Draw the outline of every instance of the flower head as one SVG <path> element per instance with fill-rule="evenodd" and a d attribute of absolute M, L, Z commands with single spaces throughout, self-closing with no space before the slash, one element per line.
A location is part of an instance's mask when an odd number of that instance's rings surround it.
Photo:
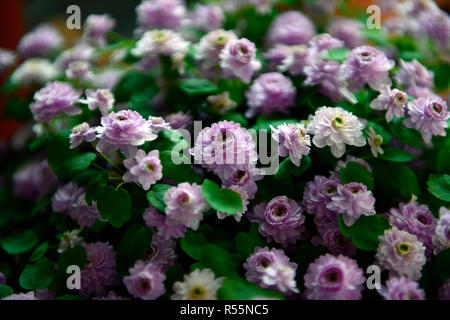
<path fill-rule="evenodd" d="M 369 145 L 372 153 L 375 158 L 379 155 L 377 154 L 383 154 L 384 152 L 381 146 L 383 142 L 383 139 L 381 135 L 377 134 L 373 128 L 369 127 L 367 131 L 368 138 L 367 139 Z"/>
<path fill-rule="evenodd" d="M 207 32 L 219 29 L 222 25 L 225 18 L 225 16 L 222 8 L 218 5 L 210 4 L 212 5 L 200 5 L 198 4 L 194 7 L 194 11 L 192 15 L 192 24 L 196 27 Z"/>
<path fill-rule="evenodd" d="M 144 190 L 148 190 L 155 183 L 162 178 L 162 167 L 161 162 L 159 158 L 159 150 L 154 150 L 146 154 L 144 150 L 139 149 L 133 157 L 128 158 L 124 161 L 124 165 L 128 170 L 123 176 L 123 180 L 127 182 L 139 182 Z"/>
<path fill-rule="evenodd" d="M 175 282 L 173 286 L 174 293 L 171 298 L 173 300 L 217 300 L 217 293 L 221 286 L 225 278 L 223 277 L 215 278 L 215 273 L 211 270 L 206 268 L 201 270 L 196 269 L 189 274 L 184 276 L 184 282 L 179 281 Z"/>
<path fill-rule="evenodd" d="M 48 165 L 47 160 L 42 160 L 38 161 L 34 161 L 19 168 L 13 175 L 13 192 L 15 196 L 22 199 L 31 200 L 39 199 L 49 193 L 57 184 L 57 178 Z"/>
<path fill-rule="evenodd" d="M 390 122 L 394 116 L 397 117 L 403 117 L 406 106 L 408 102 L 408 98 L 405 92 L 395 89 L 391 90 L 389 86 L 385 85 L 380 85 L 380 95 L 370 103 L 370 108 L 377 110 L 386 110 L 386 118 L 387 122 Z"/>
<path fill-rule="evenodd" d="M 386 287 L 381 289 L 380 293 L 384 298 L 386 300 L 425 300 L 425 292 L 420 288 L 418 283 L 406 277 L 402 276 L 403 277 L 393 277 L 389 279 L 386 283 Z"/>
<path fill-rule="evenodd" d="M 300 166 L 300 162 L 303 156 L 308 155 L 310 151 L 311 141 L 310 136 L 306 132 L 304 125 L 300 124 L 280 124 L 276 129 L 271 127 L 272 132 L 272 136 L 279 144 L 279 152 L 280 156 L 284 157 L 289 156 L 292 163 L 293 163 L 297 166 Z"/>
<path fill-rule="evenodd" d="M 98 108 L 103 116 L 107 116 L 109 111 L 113 108 L 115 101 L 114 96 L 110 90 L 106 89 L 96 89 L 98 90 L 87 89 L 85 93 L 87 98 L 85 99 L 80 99 L 79 102 L 83 103 L 88 105 L 89 110 L 94 110 Z"/>
<path fill-rule="evenodd" d="M 435 230 L 435 234 L 432 239 L 435 247 L 434 253 L 436 254 L 445 249 L 450 248 L 450 210 L 442 206 L 439 211 L 440 218 L 439 219 Z"/>
<path fill-rule="evenodd" d="M 228 42 L 237 40 L 238 39 L 236 35 L 233 31 L 226 31 L 222 29 L 211 31 L 201 38 L 199 42 L 196 46 L 196 53 L 195 57 L 197 60 L 201 60 L 204 68 L 210 68 L 214 66 L 219 63 L 219 56 L 221 52 L 227 44 Z"/>
<path fill-rule="evenodd" d="M 140 5 L 136 7 L 137 19 L 140 30 L 144 30 L 158 28 L 162 28 L 176 30 L 182 26 L 186 17 L 186 10 L 184 2 L 181 0 L 143 0 Z"/>
<path fill-rule="evenodd" d="M 415 59 L 411 62 L 407 62 L 401 59 L 400 60 L 400 65 L 399 69 L 395 74 L 395 79 L 398 84 L 407 87 L 417 87 L 415 86 L 432 88 L 434 77 L 434 72 L 427 70 L 428 69 Z"/>
<path fill-rule="evenodd" d="M 262 180 L 264 174 L 263 170 L 257 168 L 251 165 L 241 165 L 239 166 L 226 166 L 221 170 L 217 172 L 221 180 L 223 185 L 228 188 L 236 186 L 244 190 L 249 200 L 254 199 L 257 189 L 256 181 Z"/>
<path fill-rule="evenodd" d="M 93 42 L 93 43 L 101 46 L 106 44 L 105 34 L 109 31 L 113 29 L 115 25 L 115 20 L 110 17 L 110 16 L 106 14 L 98 15 L 92 14 L 87 17 L 84 26 L 84 30 L 83 37 L 87 40 Z"/>
<path fill-rule="evenodd" d="M 362 45 L 364 41 L 362 32 L 363 28 L 363 24 L 355 19 L 338 19 L 333 22 L 329 25 L 327 29 L 330 34 L 331 35 L 336 38 L 342 40 L 347 48 L 353 48 Z"/>
<path fill-rule="evenodd" d="M 228 91 L 225 91 L 221 93 L 216 95 L 211 95 L 207 97 L 207 101 L 212 105 L 213 109 L 219 113 L 220 114 L 224 114 L 233 109 L 237 106 L 237 104 L 234 100 L 230 99 L 230 95 Z"/>
<path fill-rule="evenodd" d="M 124 277 L 123 281 L 129 293 L 135 297 L 144 300 L 153 300 L 163 295 L 166 291 L 164 285 L 165 275 L 158 266 L 151 263 L 147 264 L 139 259 L 129 271 L 130 275 Z"/>
<path fill-rule="evenodd" d="M 184 237 L 186 231 L 186 227 L 182 224 L 176 224 L 172 221 L 167 221 L 171 218 L 163 214 L 153 207 L 149 207 L 144 211 L 143 218 L 147 226 L 152 227 L 156 227 L 157 231 L 157 235 L 161 238 L 167 240 L 172 238 L 176 238 L 175 239 Z"/>
<path fill-rule="evenodd" d="M 11 76 L 11 80 L 15 83 L 23 85 L 36 84 L 44 84 L 49 81 L 56 79 L 59 73 L 57 69 L 49 60 L 41 58 L 30 58 L 25 61 L 15 69 Z"/>
<path fill-rule="evenodd" d="M 84 122 L 80 124 L 79 124 L 72 128 L 72 131 L 70 135 L 70 147 L 71 149 L 76 147 L 80 145 L 83 141 L 90 142 L 94 141 L 96 138 L 96 128 L 90 128 L 88 123 Z"/>
<path fill-rule="evenodd" d="M 36 28 L 22 37 L 19 42 L 17 49 L 20 54 L 23 58 L 36 57 L 44 57 L 48 55 L 53 51 L 61 47 L 64 43 L 64 39 L 56 28 L 50 25 L 44 24 L 40 25 Z"/>
<path fill-rule="evenodd" d="M 162 30 L 157 29 L 155 30 L 146 31 L 141 38 L 137 43 L 135 48 L 132 49 L 132 54 L 136 56 L 150 58 L 156 58 L 161 55 L 170 57 L 177 53 L 184 53 L 188 50 L 189 42 L 185 41 L 180 34 L 171 30 L 161 29 Z"/>
<path fill-rule="evenodd" d="M 311 21 L 307 16 L 298 11 L 288 11 L 277 16 L 272 23 L 268 32 L 268 41 L 273 44 L 282 44 L 289 45 L 306 44 L 316 32 L 314 24 Z"/>
<path fill-rule="evenodd" d="M 190 113 L 185 113 L 181 111 L 178 112 L 170 114 L 166 117 L 165 118 L 166 120 L 170 125 L 172 129 L 183 129 L 192 126 L 193 120 L 192 115 L 188 114 Z"/>
<path fill-rule="evenodd" d="M 16 54 L 12 51 L 6 49 L 0 48 L 0 75 L 1 75 L 11 67 L 12 65 L 16 63 L 17 58 Z"/>

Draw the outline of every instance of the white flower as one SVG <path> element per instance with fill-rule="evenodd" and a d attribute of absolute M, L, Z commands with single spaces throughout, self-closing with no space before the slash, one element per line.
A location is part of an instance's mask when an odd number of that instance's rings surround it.
<path fill-rule="evenodd" d="M 173 286 L 174 293 L 171 298 L 173 300 L 217 300 L 217 291 L 221 288 L 224 277 L 215 278 L 213 271 L 209 269 L 204 269 L 202 270 L 196 269 L 189 274 L 184 276 L 184 282 L 176 281 Z"/>
<path fill-rule="evenodd" d="M 378 154 L 383 154 L 384 152 L 381 146 L 383 142 L 383 139 L 381 135 L 376 134 L 375 130 L 371 127 L 369 127 L 369 128 L 366 132 L 368 135 L 367 141 L 371 149 L 371 151 L 374 157 L 377 158 Z"/>
<path fill-rule="evenodd" d="M 237 103 L 231 99 L 228 91 L 225 91 L 221 93 L 216 95 L 211 95 L 207 97 L 207 101 L 212 105 L 214 110 L 221 114 L 225 114 L 228 111 L 236 107 Z"/>
<path fill-rule="evenodd" d="M 189 43 L 188 41 L 184 40 L 180 34 L 171 30 L 163 30 L 153 30 L 145 32 L 141 39 L 137 42 L 136 47 L 131 50 L 132 54 L 136 56 L 155 56 L 162 55 L 171 57 L 176 53 L 186 53 L 188 49 Z"/>
<path fill-rule="evenodd" d="M 59 249 L 58 247 L 58 252 L 61 253 L 70 248 L 73 248 L 82 242 L 83 240 L 79 235 L 82 230 L 82 228 L 80 229 L 75 229 L 71 231 L 68 231 L 64 232 L 60 240 Z"/>
<path fill-rule="evenodd" d="M 109 114 L 107 113 L 113 108 L 115 101 L 114 95 L 110 90 L 106 89 L 99 89 L 95 90 L 91 89 L 87 89 L 85 93 L 86 95 L 86 99 L 79 99 L 78 102 L 88 105 L 89 110 L 99 109 L 104 117 Z"/>
<path fill-rule="evenodd" d="M 332 155 L 338 158 L 344 154 L 346 150 L 346 145 L 352 145 L 360 147 L 366 145 L 366 141 L 362 133 L 365 124 L 359 120 L 356 116 L 340 107 L 328 107 L 324 106 L 317 109 L 315 113 L 307 127 L 307 132 L 313 134 L 314 134 L 313 142 L 315 146 L 322 148 L 326 146 L 330 146 Z"/>
<path fill-rule="evenodd" d="M 237 40 L 236 34 L 232 31 L 226 31 L 222 29 L 218 29 L 210 32 L 201 38 L 199 42 L 195 47 L 195 59 L 202 60 L 204 68 L 209 68 L 213 66 L 219 62 L 219 54 L 229 41 Z"/>
<path fill-rule="evenodd" d="M 20 65 L 13 73 L 11 77 L 12 81 L 19 84 L 24 85 L 35 83 L 44 84 L 49 81 L 53 80 L 57 77 L 59 73 L 57 69 L 49 60 L 41 58 L 30 58 Z"/>

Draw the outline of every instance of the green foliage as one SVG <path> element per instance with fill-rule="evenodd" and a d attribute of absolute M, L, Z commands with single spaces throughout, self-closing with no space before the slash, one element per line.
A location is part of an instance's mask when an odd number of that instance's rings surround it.
<path fill-rule="evenodd" d="M 36 248 L 33 252 L 30 258 L 30 261 L 34 262 L 38 260 L 44 256 L 48 248 L 48 244 L 49 245 L 48 241 L 45 241 Z"/>
<path fill-rule="evenodd" d="M 345 184 L 352 182 L 358 182 L 364 184 L 369 190 L 373 190 L 374 184 L 372 175 L 364 166 L 359 163 L 355 162 L 349 162 L 346 166 L 339 171 L 341 181 Z"/>
<path fill-rule="evenodd" d="M 13 294 L 13 289 L 10 287 L 6 285 L 2 284 L 0 284 L 0 299 L 1 299 L 10 295 Z"/>
<path fill-rule="evenodd" d="M 212 269 L 216 276 L 223 276 L 228 277 L 237 275 L 237 267 L 234 263 L 231 254 L 220 247 L 216 245 L 212 244 L 206 244 L 201 247 L 200 256 L 200 263 L 203 267 Z"/>
<path fill-rule="evenodd" d="M 351 51 L 347 48 L 330 48 L 321 55 L 323 59 L 337 61 L 341 63 L 347 59 L 347 54 Z"/>
<path fill-rule="evenodd" d="M 189 95 L 208 95 L 216 93 L 218 90 L 218 86 L 209 81 L 205 79 L 197 78 L 188 78 L 186 79 L 179 80 L 178 85 L 180 89 L 184 92 Z"/>
<path fill-rule="evenodd" d="M 135 261 L 143 259 L 147 250 L 149 250 L 151 245 L 152 239 L 152 232 L 149 227 L 138 224 L 132 224 L 127 230 L 123 236 L 119 243 L 117 254 L 117 258 L 119 269 L 126 273 L 130 267 L 134 265 Z"/>
<path fill-rule="evenodd" d="M 32 265 L 27 265 L 23 271 L 20 276 L 19 281 L 21 287 L 28 290 L 41 289 L 45 288 L 49 286 L 53 279 L 54 273 L 53 263 L 44 258 L 39 260 L 39 261 Z"/>
<path fill-rule="evenodd" d="M 235 214 L 243 209 L 242 200 L 240 195 L 234 191 L 227 189 L 222 189 L 215 183 L 209 179 L 205 179 L 202 185 L 202 191 L 203 195 L 212 208 L 218 211 L 223 212 L 230 214 Z"/>
<path fill-rule="evenodd" d="M 449 269 L 450 263 L 450 248 L 448 248 L 438 253 L 440 254 L 438 254 L 435 258 L 434 265 L 436 272 L 443 281 L 450 278 L 450 267 Z"/>
<path fill-rule="evenodd" d="M 407 144 L 414 148 L 419 148 L 422 144 L 422 139 L 420 134 L 417 130 L 413 129 L 406 128 L 403 124 L 404 118 L 393 118 L 393 120 L 389 123 L 387 125 L 389 129 L 395 137 L 399 139 L 401 143 Z"/>
<path fill-rule="evenodd" d="M 131 199 L 128 192 L 124 188 L 117 189 L 110 186 L 105 186 L 101 192 L 98 196 L 97 201 L 97 207 L 100 214 L 102 218 L 110 223 L 115 227 L 118 228 L 130 219 L 131 213 Z"/>
<path fill-rule="evenodd" d="M 66 274 L 66 271 L 68 267 L 72 265 L 76 265 L 80 267 L 80 269 L 83 269 L 86 264 L 87 255 L 85 250 L 83 247 L 79 246 L 75 246 L 74 248 L 70 248 L 61 253 L 58 260 L 58 270 L 62 273 Z"/>
<path fill-rule="evenodd" d="M 427 182 L 429 192 L 438 198 L 445 201 L 450 202 L 450 175 L 439 175 L 431 174 Z"/>
<path fill-rule="evenodd" d="M 164 151 L 160 153 L 160 160 L 162 164 L 163 170 L 163 176 L 174 181 L 179 183 L 184 182 L 195 183 L 199 183 L 202 179 L 201 175 L 194 172 L 190 164 L 188 164 L 188 158 L 181 154 L 177 153 L 173 151 Z M 173 156 L 180 161 L 184 161 L 181 163 L 174 163 L 172 160 L 172 156 Z"/>
<path fill-rule="evenodd" d="M 394 148 L 392 148 L 386 147 L 388 148 L 383 148 L 384 153 L 379 155 L 381 156 L 380 157 L 386 160 L 396 162 L 408 162 L 412 160 L 413 160 L 414 156 L 411 154 L 402 150 Z"/>
<path fill-rule="evenodd" d="M 262 236 L 259 233 L 258 226 L 255 222 L 251 227 L 249 233 L 243 232 L 238 233 L 234 239 L 235 247 L 236 251 L 240 256 L 241 260 L 244 261 L 253 253 L 255 247 L 265 247 L 266 243 Z"/>
<path fill-rule="evenodd" d="M 164 198 L 165 194 L 172 186 L 164 184 L 156 184 L 152 186 L 151 190 L 147 192 L 147 199 L 150 203 L 153 206 L 162 212 L 165 212 L 165 208 L 166 204 L 165 205 Z"/>
<path fill-rule="evenodd" d="M 266 298 L 279 299 L 281 300 L 285 298 L 280 294 L 276 292 L 259 288 L 258 286 L 243 279 L 239 277 L 234 277 L 232 278 L 226 278 L 224 281 L 222 286 L 219 290 L 218 294 L 220 299 L 227 300 L 248 300 L 257 298 L 261 299 Z"/>
<path fill-rule="evenodd" d="M 38 244 L 39 238 L 36 233 L 31 228 L 21 233 L 17 233 L 5 238 L 1 242 L 1 246 L 8 254 L 13 255 L 21 254 L 31 250 Z"/>
<path fill-rule="evenodd" d="M 201 233 L 192 231 L 193 230 L 188 230 L 186 233 L 185 237 L 180 239 L 180 245 L 182 249 L 187 255 L 196 260 L 200 260 L 201 258 L 201 250 L 202 246 L 206 244 L 208 242 L 205 236 Z"/>
<path fill-rule="evenodd" d="M 308 156 L 303 156 L 300 162 L 300 166 L 295 166 L 297 165 L 293 164 L 289 157 L 288 157 L 281 162 L 275 174 L 275 179 L 284 178 L 291 175 L 294 176 L 299 176 L 307 170 L 311 165 L 311 158 Z"/>

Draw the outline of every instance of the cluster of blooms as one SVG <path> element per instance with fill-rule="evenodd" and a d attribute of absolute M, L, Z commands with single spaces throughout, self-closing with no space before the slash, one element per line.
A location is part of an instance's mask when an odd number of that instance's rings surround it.
<path fill-rule="evenodd" d="M 83 26 L 83 36 L 70 48 L 57 28 L 43 23 L 21 38 L 16 51 L 0 49 L 0 75 L 7 74 L 5 93 L 26 86 L 18 101 L 29 95 L 25 108 L 30 120 L 15 136 L 18 156 L 0 174 L 0 186 L 11 184 L 11 191 L 0 192 L 0 203 L 8 212 L 3 219 L 0 213 L 0 232 L 9 221 L 8 238 L 0 244 L 11 255 L 26 253 L 47 236 L 41 260 L 80 250 L 86 254 L 81 270 L 81 288 L 74 292 L 81 297 L 95 300 L 150 299 L 167 298 L 178 300 L 236 298 L 258 291 L 257 297 L 286 297 L 290 299 L 359 300 L 366 296 L 364 269 L 368 257 L 389 275 L 379 290 L 379 299 L 396 300 L 450 299 L 450 280 L 442 281 L 442 275 L 429 275 L 440 287 L 430 293 L 419 285 L 427 264 L 442 264 L 450 248 L 450 217 L 448 189 L 449 140 L 447 134 L 450 115 L 445 94 L 438 91 L 438 66 L 450 64 L 450 17 L 430 1 L 379 1 L 382 6 L 398 13 L 386 21 L 387 38 L 372 42 L 362 23 L 352 18 L 335 18 L 335 1 L 307 1 L 302 8 L 278 8 L 273 1 L 256 0 L 215 2 L 188 7 L 183 0 L 144 0 L 136 7 L 137 25 L 133 38 L 112 43 L 107 34 L 116 26 L 116 20 L 106 14 L 88 16 Z M 411 59 L 397 50 L 389 35 L 402 42 L 432 47 L 437 57 Z M 8 300 L 42 300 L 68 294 L 53 283 L 49 288 L 1 297 Z M 252 29 L 252 21 L 245 21 L 247 10 L 253 10 L 257 19 L 267 19 L 267 30 Z M 283 158 L 274 173 L 267 169 L 263 152 Z M 0 284 L 13 284 L 8 271 L 0 262 Z M 236 284 L 253 288 L 239 293 L 226 288 Z M 273 144 L 264 151 L 263 130 Z M 20 151 L 29 157 L 31 150 L 37 154 L 23 164 Z M 37 225 L 33 230 L 14 230 L 25 225 Z M 194 133 L 192 142 L 176 138 Z M 14 210 L 25 210 L 27 214 L 8 215 Z M 417 180 L 411 168 L 421 167 Z M 193 120 L 205 121 L 200 131 Z M 379 175 L 392 169 L 393 178 Z M 60 273 L 61 260 L 54 265 Z M 410 181 L 394 181 L 396 176 Z"/>

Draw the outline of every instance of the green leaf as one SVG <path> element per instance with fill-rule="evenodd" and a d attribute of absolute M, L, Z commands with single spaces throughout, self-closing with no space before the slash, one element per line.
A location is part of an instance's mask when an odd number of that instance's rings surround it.
<path fill-rule="evenodd" d="M 14 293 L 12 288 L 6 285 L 2 284 L 0 284 L 0 299 L 1 299 L 8 296 L 13 294 Z"/>
<path fill-rule="evenodd" d="M 178 85 L 181 90 L 190 95 L 208 94 L 212 94 L 217 92 L 218 91 L 218 87 L 216 85 L 209 81 L 205 79 L 195 78 L 190 78 L 188 79 L 183 79 L 178 82 Z"/>
<path fill-rule="evenodd" d="M 54 272 L 53 263 L 44 258 L 32 265 L 27 265 L 21 274 L 19 279 L 19 283 L 21 287 L 28 290 L 41 289 L 48 287 L 52 281 L 54 276 Z"/>
<path fill-rule="evenodd" d="M 63 295 L 55 298 L 55 300 L 85 300 L 85 299 L 79 296 L 74 295 L 70 294 L 66 294 L 68 295 Z"/>
<path fill-rule="evenodd" d="M 339 174 L 342 181 L 345 184 L 352 182 L 358 182 L 364 184 L 369 190 L 373 190 L 374 186 L 373 178 L 371 173 L 362 165 L 356 162 L 349 162 L 346 166 L 339 171 Z"/>
<path fill-rule="evenodd" d="M 311 158 L 308 156 L 304 156 L 300 161 L 300 166 L 295 166 L 297 165 L 293 164 L 289 157 L 288 157 L 281 162 L 275 174 L 275 178 L 278 179 L 293 175 L 294 176 L 299 176 L 309 168 L 311 164 Z"/>
<path fill-rule="evenodd" d="M 219 290 L 218 295 L 221 300 L 248 300 L 256 298 L 268 298 L 277 299 L 281 300 L 285 298 L 280 294 L 274 291 L 266 290 L 260 288 L 256 285 L 245 280 L 239 277 L 235 277 L 231 278 L 226 278 L 223 283 L 221 288 Z"/>
<path fill-rule="evenodd" d="M 259 234 L 258 229 L 258 225 L 254 223 L 248 233 L 242 232 L 238 233 L 234 239 L 235 244 L 236 252 L 241 255 L 241 259 L 243 260 L 247 259 L 248 256 L 253 253 L 255 247 L 262 247 L 266 246 L 266 242 L 263 237 Z"/>
<path fill-rule="evenodd" d="M 431 174 L 427 182 L 429 192 L 438 198 L 445 201 L 450 202 L 450 175 L 439 175 Z"/>
<path fill-rule="evenodd" d="M 226 114 L 221 117 L 221 120 L 234 121 L 232 122 L 239 123 L 241 126 L 246 127 L 248 124 L 248 122 L 246 118 L 240 113 L 235 112 L 231 112 Z"/>
<path fill-rule="evenodd" d="M 38 236 L 36 234 L 33 230 L 28 230 L 24 232 L 19 234 L 14 234 L 2 240 L 1 243 L 2 248 L 9 254 L 12 255 L 20 254 L 28 251 L 34 248 L 38 244 L 39 240 Z"/>
<path fill-rule="evenodd" d="M 44 256 L 48 248 L 48 241 L 45 241 L 36 248 L 33 252 L 30 258 L 30 261 L 34 262 L 38 260 Z"/>
<path fill-rule="evenodd" d="M 260 130 L 267 130 L 269 133 L 271 130 L 271 125 L 275 128 L 282 124 L 295 124 L 299 123 L 299 121 L 295 119 L 271 119 L 267 116 L 265 115 L 261 115 L 257 117 L 256 124 L 251 128 L 257 131 Z"/>
<path fill-rule="evenodd" d="M 165 194 L 168 190 L 172 188 L 172 186 L 164 184 L 156 184 L 152 186 L 151 190 L 147 192 L 147 198 L 151 205 L 153 206 L 157 209 L 162 212 L 165 212 L 165 208 L 166 204 L 165 205 L 164 198 Z"/>
<path fill-rule="evenodd" d="M 201 258 L 201 250 L 202 246 L 208 242 L 205 236 L 201 233 L 192 231 L 193 230 L 188 230 L 186 233 L 185 237 L 180 239 L 180 245 L 183 251 L 192 258 L 196 260 L 200 260 Z"/>
<path fill-rule="evenodd" d="M 391 228 L 387 219 L 378 215 L 368 216 L 363 216 L 359 217 L 355 224 L 349 227 L 344 224 L 343 220 L 342 215 L 339 215 L 338 221 L 340 230 L 344 236 L 351 238 L 356 247 L 362 250 L 369 251 L 373 251 L 377 250 L 379 242 L 378 237 L 384 233 L 384 230 Z"/>
<path fill-rule="evenodd" d="M 222 189 L 214 182 L 208 179 L 205 179 L 202 185 L 202 192 L 206 200 L 211 206 L 214 209 L 218 211 L 223 212 L 230 214 L 235 214 L 243 209 L 242 200 L 241 196 L 237 193 L 231 190 L 227 189 Z"/>
<path fill-rule="evenodd" d="M 61 163 L 52 163 L 51 167 L 57 176 L 61 178 L 67 178 L 72 177 L 76 175 L 89 168 L 91 164 L 96 158 L 96 154 L 91 152 L 81 154 L 77 155 L 72 158 L 67 159 Z"/>
<path fill-rule="evenodd" d="M 153 81 L 151 77 L 138 72 L 128 72 L 128 73 L 124 74 L 118 83 L 115 87 L 114 92 L 114 96 L 118 102 L 129 101 L 131 96 L 136 92 L 147 89 L 151 85 Z"/>
<path fill-rule="evenodd" d="M 149 227 L 137 224 L 134 224 L 128 228 L 119 243 L 117 254 L 117 259 L 120 269 L 126 272 L 136 261 L 144 258 L 146 251 L 150 248 L 152 240 L 152 232 Z"/>
<path fill-rule="evenodd" d="M 160 153 L 160 160 L 162 164 L 163 176 L 178 183 L 184 182 L 197 183 L 201 182 L 202 176 L 194 172 L 190 164 L 187 163 L 187 157 L 181 154 L 178 154 L 178 159 L 183 163 L 175 164 L 172 160 L 173 151 L 164 151 Z"/>
<path fill-rule="evenodd" d="M 450 263 L 450 248 L 448 248 L 442 251 L 436 256 L 434 265 L 436 272 L 440 277 L 443 281 L 450 278 L 450 267 L 449 269 Z"/>
<path fill-rule="evenodd" d="M 422 138 L 420 134 L 417 130 L 413 129 L 406 128 L 403 124 L 404 118 L 394 118 L 391 122 L 387 124 L 389 129 L 393 134 L 397 138 L 403 143 L 408 145 L 414 148 L 419 148 L 422 144 Z"/>
<path fill-rule="evenodd" d="M 220 247 L 216 245 L 210 244 L 206 244 L 201 247 L 200 258 L 200 262 L 204 267 L 209 268 L 213 270 L 216 276 L 230 276 L 237 275 L 237 267 L 232 261 L 232 255 Z"/>
<path fill-rule="evenodd" d="M 350 51 L 349 49 L 345 48 L 330 48 L 322 54 L 321 55 L 322 58 L 328 60 L 332 60 L 336 61 L 341 62 L 345 61 L 347 59 L 347 55 Z"/>
<path fill-rule="evenodd" d="M 419 196 L 421 192 L 418 181 L 414 172 L 408 167 L 404 163 L 386 162 L 386 164 L 376 163 L 372 164 L 376 185 L 378 190 L 396 201 L 400 201 L 399 197 L 405 201 L 409 201 L 413 195 Z"/>
<path fill-rule="evenodd" d="M 386 147 L 387 148 L 383 148 L 384 153 L 379 155 L 381 156 L 380 157 L 386 160 L 396 162 L 408 162 L 414 159 L 414 155 L 411 154 L 402 150 L 394 148 Z"/>
<path fill-rule="evenodd" d="M 68 267 L 72 265 L 76 265 L 80 267 L 80 269 L 83 269 L 86 263 L 87 256 L 86 252 L 84 248 L 80 246 L 75 246 L 77 247 L 67 249 L 59 256 L 58 263 L 58 269 L 63 273 L 65 274 Z"/>
<path fill-rule="evenodd" d="M 102 189 L 102 191 L 97 200 L 97 207 L 99 212 L 103 219 L 104 219 L 110 223 L 115 227 L 118 228 L 130 219 L 131 213 L 131 199 L 127 191 L 123 188 L 116 190 L 114 187 L 108 186 Z"/>
<path fill-rule="evenodd" d="M 437 169 L 439 173 L 444 174 L 450 174 L 450 139 L 447 139 L 444 146 L 439 152 L 437 160 Z"/>

